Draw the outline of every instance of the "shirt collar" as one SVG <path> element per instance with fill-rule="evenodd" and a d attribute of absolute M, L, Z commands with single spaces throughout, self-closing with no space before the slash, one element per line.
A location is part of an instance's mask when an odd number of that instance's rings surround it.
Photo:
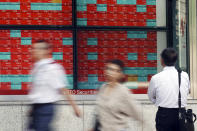
<path fill-rule="evenodd" d="M 175 70 L 175 66 L 166 66 L 162 69 L 165 70 Z"/>
<path fill-rule="evenodd" d="M 45 58 L 47 59 L 43 59 L 35 63 L 35 67 L 37 67 L 41 65 L 54 62 L 55 61 L 51 58 Z"/>

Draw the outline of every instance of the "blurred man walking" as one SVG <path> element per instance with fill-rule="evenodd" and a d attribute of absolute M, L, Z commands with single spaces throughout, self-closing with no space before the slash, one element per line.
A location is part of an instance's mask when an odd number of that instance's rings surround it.
<path fill-rule="evenodd" d="M 51 58 L 52 48 L 51 44 L 45 41 L 41 40 L 42 41 L 38 41 L 32 45 L 32 56 L 35 63 L 32 72 L 32 86 L 29 93 L 29 97 L 32 102 L 32 108 L 31 112 L 32 120 L 30 123 L 29 127 L 30 129 L 34 129 L 36 131 L 51 131 L 50 124 L 53 118 L 55 111 L 55 107 L 54 103 L 60 100 L 63 94 L 64 95 L 65 95 L 67 99 L 70 103 L 73 108 L 76 115 L 76 116 L 80 117 L 80 111 L 75 103 L 69 94 L 68 89 L 64 88 L 68 85 L 68 83 L 65 76 L 65 72 L 63 68 L 60 64 L 58 64 Z"/>

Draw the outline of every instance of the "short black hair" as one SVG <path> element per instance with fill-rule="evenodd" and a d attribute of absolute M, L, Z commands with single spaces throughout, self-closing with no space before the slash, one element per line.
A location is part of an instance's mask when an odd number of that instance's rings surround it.
<path fill-rule="evenodd" d="M 122 61 L 118 59 L 111 59 L 113 60 L 108 60 L 107 63 L 114 64 L 118 66 L 119 66 L 123 73 L 124 71 L 124 65 L 123 61 Z M 123 83 L 127 81 L 127 78 L 124 74 L 124 77 L 119 80 L 120 83 Z"/>
<path fill-rule="evenodd" d="M 172 48 L 167 48 L 163 50 L 161 54 L 161 56 L 165 65 L 168 66 L 174 66 L 177 60 L 178 56 L 176 50 Z"/>
<path fill-rule="evenodd" d="M 114 59 L 112 60 L 108 60 L 107 63 L 109 63 L 114 64 L 119 66 L 122 71 L 124 70 L 124 65 L 123 61 L 122 61 L 118 59 Z"/>
<path fill-rule="evenodd" d="M 34 43 L 45 43 L 45 45 L 46 47 L 44 48 L 49 49 L 53 48 L 52 47 L 52 46 L 47 40 L 41 39 L 42 40 L 38 40 Z"/>

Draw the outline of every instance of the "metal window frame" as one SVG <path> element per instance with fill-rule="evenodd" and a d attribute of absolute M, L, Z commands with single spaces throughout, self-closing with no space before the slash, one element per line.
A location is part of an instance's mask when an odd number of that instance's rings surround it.
<path fill-rule="evenodd" d="M 26 30 L 71 30 L 73 34 L 73 73 L 74 85 L 73 90 L 78 89 L 78 78 L 77 80 L 78 72 L 78 60 L 77 56 L 78 52 L 77 47 L 77 32 L 83 30 L 93 30 L 100 31 L 98 30 L 111 31 L 130 31 L 134 30 L 153 31 L 159 31 L 166 32 L 167 36 L 167 47 L 172 47 L 173 45 L 172 41 L 173 39 L 172 30 L 173 26 L 172 21 L 172 16 L 169 14 L 172 14 L 172 7 L 173 9 L 171 2 L 173 0 L 166 0 L 166 26 L 164 27 L 151 27 L 125 26 L 121 27 L 123 26 L 78 26 L 77 23 L 77 0 L 72 0 L 72 25 L 29 25 L 0 25 L 0 30 L 7 29 Z"/>
<path fill-rule="evenodd" d="M 186 0 L 186 54 L 188 55 L 187 59 L 186 63 L 187 61 L 187 71 L 190 77 L 190 53 L 189 52 L 190 46 L 189 42 L 190 44 L 189 35 L 189 0 Z"/>

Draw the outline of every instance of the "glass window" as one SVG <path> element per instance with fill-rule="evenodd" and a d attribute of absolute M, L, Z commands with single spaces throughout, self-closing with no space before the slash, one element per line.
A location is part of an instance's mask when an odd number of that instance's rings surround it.
<path fill-rule="evenodd" d="M 156 0 L 156 16 L 157 26 L 166 26 L 166 16 L 165 18 L 166 14 L 166 0 Z"/>
<path fill-rule="evenodd" d="M 25 94 L 27 93 L 28 85 L 30 81 L 30 74 L 29 74 L 32 67 L 31 46 L 36 40 L 44 39 L 53 44 L 53 51 L 52 56 L 54 60 L 64 66 L 65 69 L 67 74 L 67 78 L 69 82 L 69 89 L 73 89 L 73 44 L 72 31 L 68 30 L 0 30 L 0 42 L 1 40 L 0 49 L 0 88 L 0 95 L 8 95 Z"/>
<path fill-rule="evenodd" d="M 0 47 L 1 70 L 0 71 L 1 87 L 0 94 L 9 94 L 14 95 L 27 93 L 27 88 L 28 76 L 31 64 L 27 61 L 31 56 L 26 54 L 29 50 L 32 43 L 38 39 L 45 39 L 54 44 L 53 57 L 57 62 L 63 65 L 67 72 L 68 79 L 70 84 L 69 89 L 96 89 L 104 82 L 103 69 L 105 61 L 114 58 L 123 60 L 125 64 L 125 75 L 127 73 L 128 81 L 132 83 L 149 81 L 152 75 L 162 70 L 160 63 L 160 54 L 163 49 L 167 47 L 167 33 L 168 29 L 166 20 L 166 0 L 76 0 L 76 10 L 73 8 L 75 1 L 70 0 L 64 1 L 59 1 L 46 3 L 42 2 L 38 3 L 35 2 L 30 5 L 30 9 L 24 8 L 19 8 L 21 5 L 25 7 L 28 5 L 27 2 L 1 2 L 0 5 L 4 5 L 0 9 L 2 17 L 0 20 L 1 25 L 5 26 L 7 30 L 1 29 L 0 41 L 3 43 Z M 133 92 L 139 94 L 147 92 L 147 89 L 129 85 L 129 88 L 133 89 Z M 184 68 L 184 56 L 181 56 L 181 64 Z M 12 28 L 17 26 L 22 30 L 16 30 Z M 180 48 L 179 50 L 184 54 L 184 49 Z M 8 92 L 1 91 L 5 88 Z M 180 43 L 178 39 L 174 39 Z M 184 21 L 182 23 L 184 26 Z M 72 85 L 77 85 L 76 87 Z"/>
<path fill-rule="evenodd" d="M 80 26 L 134 26 L 151 27 L 162 26 L 166 26 L 166 0 L 113 0 L 103 1 L 91 0 L 77 0 L 77 25 Z"/>
<path fill-rule="evenodd" d="M 178 65 L 181 69 L 186 70 L 187 70 L 187 38 L 187 10 L 186 5 L 187 7 L 187 1 L 185 0 L 177 0 L 173 3 L 175 8 L 173 10 L 173 26 L 174 24 L 173 33 L 174 33 L 173 36 L 174 36 L 173 40 L 174 44 L 174 48 L 176 48 L 179 54 Z"/>
<path fill-rule="evenodd" d="M 77 41 L 78 45 L 78 89 L 96 89 L 100 87 L 105 81 L 103 76 L 104 66 L 106 61 L 112 59 L 118 59 L 122 60 L 125 64 L 125 73 L 130 83 L 129 88 L 134 89 L 133 92 L 139 94 L 146 93 L 147 89 L 144 87 L 139 87 L 134 83 L 141 82 L 145 82 L 149 81 L 152 76 L 161 70 L 160 57 L 160 53 L 166 46 L 166 32 L 148 31 L 79 31 Z"/>

